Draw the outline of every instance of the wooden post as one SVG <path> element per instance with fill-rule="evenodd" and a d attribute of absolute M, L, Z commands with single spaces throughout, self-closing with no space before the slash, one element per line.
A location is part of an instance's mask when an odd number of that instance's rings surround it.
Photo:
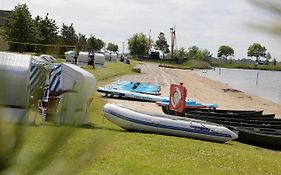
<path fill-rule="evenodd" d="M 258 85 L 259 73 L 260 72 L 257 72 L 256 81 L 256 85 Z"/>

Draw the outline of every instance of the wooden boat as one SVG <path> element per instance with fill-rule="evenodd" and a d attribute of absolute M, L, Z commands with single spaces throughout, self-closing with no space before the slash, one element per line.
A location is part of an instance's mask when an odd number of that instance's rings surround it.
<path fill-rule="evenodd" d="M 234 118 L 210 116 L 196 115 L 192 114 L 188 114 L 189 117 L 216 123 L 222 125 L 238 132 L 239 139 L 237 139 L 237 141 L 266 148 L 277 149 L 281 150 L 281 120 L 279 119 L 265 119 L 267 118 L 262 119 L 262 117 L 254 120 L 250 118 L 251 119 L 239 118 Z"/>
<path fill-rule="evenodd" d="M 128 130 L 144 132 L 155 133 L 177 136 L 181 136 L 186 137 L 198 139 L 210 141 L 223 143 L 237 138 L 237 134 L 233 132 L 225 127 L 211 123 L 198 120 L 191 119 L 180 117 L 173 116 L 169 115 L 158 115 L 148 114 L 137 112 L 115 104 L 106 104 L 103 109 L 106 118 L 112 122 L 125 129 Z"/>
<path fill-rule="evenodd" d="M 279 119 L 264 120 L 260 119 L 254 120 L 250 119 L 246 119 L 240 118 L 242 119 L 237 118 L 233 118 L 223 117 L 224 118 L 205 116 L 201 115 L 187 114 L 186 117 L 198 119 L 212 122 L 224 125 L 224 126 L 229 127 L 235 126 L 236 127 L 251 127 L 262 128 L 264 127 L 277 129 L 281 129 L 281 120 Z"/>
<path fill-rule="evenodd" d="M 261 110 L 256 111 L 258 110 L 235 110 L 219 109 L 207 109 L 201 108 L 203 109 L 189 109 L 185 111 L 188 112 L 198 111 L 203 112 L 212 112 L 216 113 L 229 114 L 247 114 L 252 113 L 250 114 L 254 113 L 257 114 L 261 114 L 264 112 Z"/>
<path fill-rule="evenodd" d="M 253 129 L 249 129 L 238 128 L 237 131 L 239 131 L 239 136 L 238 141 L 243 143 L 247 143 L 248 144 L 262 147 L 267 148 L 278 150 L 281 150 L 281 133 L 279 129 L 279 132 L 275 130 L 271 131 L 261 131 L 263 130 L 257 131 Z"/>
<path fill-rule="evenodd" d="M 228 117 L 247 118 L 252 118 L 273 119 L 275 116 L 275 114 L 263 114 L 262 115 L 263 111 L 258 111 L 234 110 L 227 110 L 211 109 L 208 107 L 213 106 L 215 105 L 213 104 L 210 105 L 200 106 L 204 108 L 186 108 L 185 113 L 188 114 L 196 114 L 212 116 L 220 117 L 218 116 L 224 117 Z M 164 102 L 156 102 L 160 107 L 161 105 L 162 110 L 165 114 L 174 115 L 175 115 L 175 111 L 169 109 L 168 106 L 168 102 L 162 103 Z"/>
<path fill-rule="evenodd" d="M 213 117 L 211 116 L 218 118 L 225 118 L 223 117 L 232 118 L 237 118 L 242 120 L 243 119 L 274 119 L 275 115 L 276 114 L 261 114 L 253 112 L 254 113 L 239 113 L 233 114 L 235 113 L 224 113 L 210 112 L 192 111 L 186 111 L 186 114 L 190 114 L 206 116 Z"/>

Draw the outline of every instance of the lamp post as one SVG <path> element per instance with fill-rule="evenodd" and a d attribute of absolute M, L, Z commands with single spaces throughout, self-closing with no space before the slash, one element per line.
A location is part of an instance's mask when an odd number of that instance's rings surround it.
<path fill-rule="evenodd" d="M 174 57 L 174 51 L 175 37 L 175 26 L 174 28 L 170 28 L 171 38 L 171 56 L 172 54 L 171 59 L 175 58 Z"/>

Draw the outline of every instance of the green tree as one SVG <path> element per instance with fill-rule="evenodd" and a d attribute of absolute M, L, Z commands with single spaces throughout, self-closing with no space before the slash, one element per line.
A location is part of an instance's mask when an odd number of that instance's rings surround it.
<path fill-rule="evenodd" d="M 94 37 L 96 36 L 91 35 L 87 40 L 87 50 L 90 51 L 98 51 L 102 49 L 105 45 L 105 43 L 100 39 Z"/>
<path fill-rule="evenodd" d="M 210 61 L 211 56 L 212 58 L 212 53 L 208 50 L 207 49 L 203 49 L 202 51 L 201 49 L 202 57 L 203 57 L 202 60 L 206 61 Z"/>
<path fill-rule="evenodd" d="M 114 52 L 117 52 L 119 48 L 117 47 L 119 46 L 112 43 L 108 43 L 107 48 L 107 50 Z"/>
<path fill-rule="evenodd" d="M 195 46 L 191 46 L 193 47 L 188 48 L 188 58 L 190 59 L 194 59 L 196 54 L 200 51 L 199 47 Z"/>
<path fill-rule="evenodd" d="M 7 21 L 3 28 L 4 30 L 4 35 L 7 40 L 12 41 L 25 43 L 32 42 L 37 39 L 34 37 L 39 35 L 36 34 L 35 28 L 33 24 L 32 18 L 28 8 L 26 4 L 18 4 L 10 13 L 7 19 Z M 15 51 L 24 51 L 24 46 L 22 45 L 10 45 L 11 49 Z"/>
<path fill-rule="evenodd" d="M 247 54 L 248 56 L 253 57 L 253 56 L 256 57 L 256 62 L 258 62 L 260 57 L 265 57 L 266 53 L 266 49 L 267 50 L 265 47 L 258 43 L 253 43 L 253 44 L 249 46 Z"/>
<path fill-rule="evenodd" d="M 78 37 L 76 33 L 75 32 L 75 28 L 74 30 L 73 24 L 69 25 L 69 26 L 64 24 L 64 22 L 61 29 L 61 36 L 63 41 L 65 45 L 76 45 L 78 41 Z"/>
<path fill-rule="evenodd" d="M 142 33 L 138 33 L 134 34 L 129 40 L 128 38 L 128 45 L 130 52 L 130 54 L 135 55 L 143 55 L 145 54 L 148 47 L 148 38 Z"/>
<path fill-rule="evenodd" d="M 186 60 L 187 55 L 187 51 L 186 53 L 185 48 L 181 47 L 183 48 L 181 48 L 175 52 L 175 57 L 178 59 L 182 60 Z"/>
<path fill-rule="evenodd" d="M 268 65 L 269 65 L 270 59 L 272 58 L 270 53 L 268 52 L 267 52 L 265 57 L 266 59 L 266 60 L 265 64 Z"/>
<path fill-rule="evenodd" d="M 156 40 L 155 45 L 157 48 L 163 52 L 163 59 L 164 57 L 164 53 L 168 53 L 169 51 L 169 46 L 165 37 L 165 34 L 162 32 L 160 32 L 158 38 L 158 40 Z"/>
<path fill-rule="evenodd" d="M 79 32 L 78 37 L 77 47 L 79 51 L 85 51 L 87 46 L 87 40 L 86 36 L 80 33 Z"/>
<path fill-rule="evenodd" d="M 39 43 L 46 44 L 55 43 L 57 40 L 58 30 L 58 26 L 57 28 L 55 20 L 48 17 L 48 12 L 43 20 L 40 16 L 37 16 L 33 21 L 35 26 L 39 33 Z"/>
<path fill-rule="evenodd" d="M 225 45 L 223 45 L 219 47 L 217 56 L 220 58 L 224 57 L 225 58 L 225 62 L 227 63 L 227 59 L 229 56 L 233 56 L 234 54 L 234 49 L 232 47 Z"/>
<path fill-rule="evenodd" d="M 273 61 L 273 65 L 276 66 L 277 65 L 277 61 L 274 57 Z"/>

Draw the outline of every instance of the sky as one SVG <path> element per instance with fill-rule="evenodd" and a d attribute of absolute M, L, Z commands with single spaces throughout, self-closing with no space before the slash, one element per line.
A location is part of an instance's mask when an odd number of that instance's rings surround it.
<path fill-rule="evenodd" d="M 57 26 L 61 27 L 62 23 L 69 24 L 73 23 L 75 29 L 77 33 L 87 34 L 86 36 L 94 35 L 106 42 L 112 42 L 119 45 L 119 50 L 122 51 L 122 43 L 125 42 L 125 50 L 127 47 L 127 39 L 131 37 L 136 33 L 145 33 L 148 37 L 150 29 L 152 40 L 156 41 L 160 32 L 164 32 L 169 44 L 170 42 L 170 28 L 175 26 L 176 30 L 177 48 L 188 48 L 195 45 L 203 49 L 207 49 L 215 56 L 217 56 L 217 50 L 222 45 L 229 45 L 234 49 L 235 53 L 234 58 L 247 58 L 247 50 L 250 44 L 257 42 L 265 46 L 274 58 L 281 61 L 281 42 L 281 38 L 266 32 L 254 28 L 251 24 L 259 22 L 264 23 L 265 20 L 272 20 L 275 16 L 255 6 L 247 0 L 236 0 L 234 1 L 226 0 L 129 0 L 57 0 L 0 0 L 0 9 L 5 10 L 11 10 L 19 3 L 26 3 L 33 17 L 38 15 L 44 17 L 48 12 L 50 17 L 56 20 Z"/>

